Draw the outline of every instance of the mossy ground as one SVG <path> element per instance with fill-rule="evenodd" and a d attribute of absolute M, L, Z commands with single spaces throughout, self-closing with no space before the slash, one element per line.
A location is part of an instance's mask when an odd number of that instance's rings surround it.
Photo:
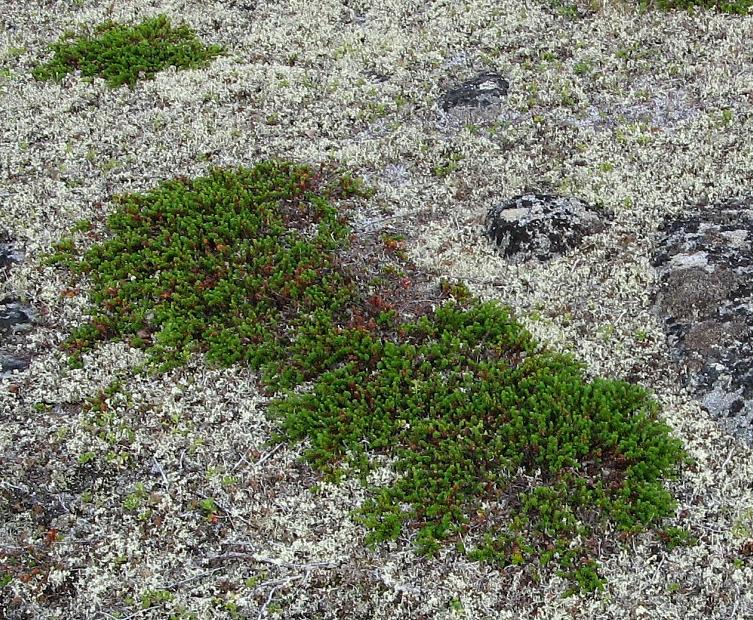
<path fill-rule="evenodd" d="M 78 256 L 72 239 L 63 241 L 53 259 L 92 279 L 90 320 L 72 333 L 66 343 L 75 364 L 99 341 L 124 340 L 147 351 L 153 368 L 164 371 L 201 352 L 218 365 L 246 364 L 261 371 L 266 388 L 278 394 L 270 410 L 281 422 L 280 440 L 311 440 L 305 456 L 314 465 L 335 479 L 349 468 L 365 481 L 376 453 L 393 458 L 397 481 L 376 489 L 355 516 L 368 528 L 367 542 L 378 543 L 410 532 L 421 552 L 432 553 L 449 541 L 472 557 L 507 565 L 527 565 L 534 579 L 553 567 L 572 578 L 576 589 L 600 588 L 595 549 L 616 531 L 624 538 L 659 523 L 675 506 L 661 479 L 675 474 L 684 457 L 681 444 L 657 418 L 656 404 L 643 388 L 616 380 L 585 380 L 582 367 L 570 357 L 543 349 L 502 305 L 473 298 L 462 285 L 444 282 L 430 293 L 412 288 L 414 268 L 401 255 L 399 238 L 383 237 L 379 241 L 400 261 L 374 278 L 353 253 L 359 246 L 343 214 L 331 201 L 369 194 L 358 182 L 330 171 L 273 160 L 248 169 L 214 170 L 206 178 L 169 180 L 147 194 L 121 196 L 107 224 L 111 234 Z M 424 304 L 404 303 L 420 296 Z M 309 380 L 311 389 L 296 389 Z"/>
<path fill-rule="evenodd" d="M 183 25 L 174 28 L 167 17 L 160 15 L 134 26 L 130 26 L 109 21 L 96 26 L 92 31 L 82 35 L 67 33 L 51 46 L 54 56 L 49 62 L 37 66 L 33 71 L 33 76 L 39 80 L 59 80 L 68 73 L 78 69 L 84 78 L 103 77 L 112 89 L 127 84 L 132 88 L 138 79 L 151 79 L 160 71 L 170 66 L 182 69 L 203 67 L 223 51 L 218 45 L 203 46 L 189 26 Z"/>

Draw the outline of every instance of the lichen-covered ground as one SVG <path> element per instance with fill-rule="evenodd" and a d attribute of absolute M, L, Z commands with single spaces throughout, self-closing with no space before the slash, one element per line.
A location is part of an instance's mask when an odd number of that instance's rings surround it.
<path fill-rule="evenodd" d="M 386 2 L 153 2 L 137 1 L 0 2 L 0 226 L 17 238 L 27 255 L 0 292 L 24 297 L 37 311 L 39 324 L 26 342 L 35 359 L 28 371 L 0 382 L 0 571 L 15 577 L 0 590 L 0 616 L 11 618 L 753 618 L 753 458 L 750 448 L 723 433 L 681 388 L 651 303 L 656 280 L 649 263 L 659 222 L 697 203 L 750 194 L 753 169 L 753 17 L 634 11 L 627 3 L 605 2 L 574 17 L 549 4 L 513 1 Z M 463 280 L 481 297 L 503 300 L 540 339 L 587 362 L 590 373 L 637 381 L 655 391 L 665 419 L 697 462 L 670 485 L 680 503 L 670 525 L 691 529 L 699 544 L 668 549 L 648 535 L 601 559 L 607 586 L 597 595 L 562 597 L 569 584 L 556 576 L 538 584 L 523 580 L 518 566 L 503 570 L 468 560 L 449 548 L 430 560 L 418 555 L 406 538 L 371 550 L 363 546 L 364 531 L 349 516 L 366 496 L 358 481 L 329 484 L 298 460 L 303 447 L 268 446 L 272 431 L 254 373 L 240 367 L 212 371 L 199 359 L 156 380 L 132 373 L 142 354 L 122 344 L 105 345 L 87 357 L 84 369 L 70 369 L 59 346 L 87 308 L 86 285 L 72 289 L 64 271 L 43 265 L 42 255 L 81 218 L 102 222 L 115 194 L 149 189 L 165 178 L 202 175 L 213 165 L 251 165 L 270 156 L 311 163 L 335 160 L 376 188 L 375 197 L 362 201 L 355 228 L 407 234 L 409 255 L 426 271 Z M 59 84 L 35 81 L 30 72 L 64 30 L 109 19 L 131 23 L 158 12 L 191 25 L 202 40 L 229 50 L 205 69 L 165 72 L 131 90 L 69 76 Z M 545 264 L 508 265 L 480 235 L 484 214 L 496 202 L 532 187 L 570 194 L 614 211 L 615 223 L 568 256 Z M 484 70 L 496 70 L 510 80 L 510 93 L 496 124 L 474 128 L 441 116 L 436 100 L 447 88 Z M 98 412 L 84 405 L 116 380 L 124 385 Z"/>

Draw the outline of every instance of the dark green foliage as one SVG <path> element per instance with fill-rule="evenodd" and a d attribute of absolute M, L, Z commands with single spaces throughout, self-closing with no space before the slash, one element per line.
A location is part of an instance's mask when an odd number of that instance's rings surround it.
<path fill-rule="evenodd" d="M 192 352 L 204 351 L 208 359 L 227 366 L 241 361 L 264 371 L 275 386 L 292 386 L 338 360 L 350 338 L 334 330 L 335 320 L 356 292 L 353 284 L 337 264 L 336 250 L 346 242 L 348 232 L 325 199 L 309 190 L 320 189 L 322 179 L 305 167 L 273 162 L 234 171 L 215 170 L 208 177 L 169 181 L 147 194 L 117 197 L 118 209 L 107 222 L 114 235 L 85 253 L 76 270 L 90 275 L 93 283 L 91 320 L 74 331 L 65 344 L 75 356 L 102 340 L 129 339 L 132 345 L 147 349 L 152 359 L 166 369 L 184 363 Z"/>
<path fill-rule="evenodd" d="M 402 325 L 400 338 L 382 343 L 366 338 L 356 345 L 356 361 L 321 375 L 310 393 L 291 395 L 275 404 L 274 410 L 282 419 L 284 435 L 292 439 L 311 439 L 306 458 L 324 470 L 346 457 L 363 475 L 369 470 L 368 452 L 397 456 L 396 470 L 401 476 L 393 485 L 375 490 L 374 497 L 363 505 L 359 518 L 370 530 L 370 543 L 394 539 L 408 526 L 417 530 L 416 542 L 423 551 L 434 552 L 442 541 L 457 540 L 470 531 L 486 533 L 470 556 L 505 564 L 556 563 L 581 584 L 598 584 L 594 571 L 583 568 L 591 561 L 586 547 L 570 545 L 577 536 L 586 541 L 613 528 L 629 534 L 655 524 L 673 511 L 674 502 L 659 480 L 673 473 L 682 455 L 681 442 L 669 438 L 667 426 L 656 420 L 656 405 L 642 388 L 618 381 L 584 381 L 581 367 L 567 356 L 536 351 L 532 337 L 497 304 L 472 302 L 467 308 L 450 302 L 415 323 Z M 481 507 L 483 501 L 501 505 L 489 513 Z"/>
<path fill-rule="evenodd" d="M 70 239 L 57 248 L 60 259 L 91 279 L 91 320 L 72 333 L 66 344 L 75 357 L 104 340 L 125 339 L 144 349 L 162 370 L 183 363 L 194 351 L 221 365 L 244 363 L 261 370 L 266 387 L 279 393 L 270 410 L 281 423 L 280 439 L 311 442 L 304 456 L 315 466 L 337 479 L 345 462 L 365 479 L 376 453 L 392 458 L 398 478 L 393 484 L 374 489 L 356 516 L 369 530 L 367 541 L 374 544 L 414 531 L 417 547 L 430 554 L 449 541 L 478 560 L 559 571 L 571 579 L 576 589 L 593 590 L 602 586 L 594 556 L 598 541 L 618 534 L 623 537 L 658 524 L 675 505 L 660 480 L 674 474 L 684 455 L 679 441 L 670 438 L 668 427 L 656 419 L 656 404 L 642 388 L 621 381 L 585 380 L 582 367 L 570 357 L 541 349 L 530 335 L 499 303 L 479 303 L 462 284 L 441 281 L 432 304 L 409 321 L 395 309 L 394 299 L 410 296 L 401 268 L 379 275 L 379 286 L 364 276 L 366 266 L 351 254 L 350 231 L 327 199 L 365 194 L 358 181 L 283 162 L 263 162 L 252 169 L 214 170 L 207 178 L 170 180 L 149 193 L 121 197 L 108 225 L 113 235 L 78 257 Z M 399 239 L 382 237 L 377 243 L 399 254 Z M 309 379 L 309 391 L 292 390 Z"/>
<path fill-rule="evenodd" d="M 671 550 L 683 546 L 692 546 L 698 543 L 698 539 L 691 532 L 686 529 L 678 527 L 668 527 L 657 532 L 659 537 L 663 542 L 668 550 Z"/>
<path fill-rule="evenodd" d="M 133 27 L 109 21 L 97 26 L 92 33 L 77 37 L 69 33 L 51 47 L 55 54 L 51 61 L 35 68 L 32 73 L 37 80 L 58 80 L 71 71 L 80 70 L 83 77 L 91 78 L 97 76 L 106 79 L 109 86 L 115 88 L 125 84 L 133 87 L 138 79 L 152 79 L 156 73 L 172 65 L 180 69 L 203 67 L 224 50 L 218 45 L 203 46 L 191 29 L 185 24 L 173 29 L 167 17 L 161 15 Z"/>
<path fill-rule="evenodd" d="M 72 238 L 68 237 L 62 239 L 53 245 L 54 252 L 46 256 L 45 263 L 48 265 L 59 265 L 69 267 L 73 267 L 75 264 L 74 258 L 75 250 L 75 244 Z"/>
<path fill-rule="evenodd" d="M 566 596 L 577 593 L 580 591 L 591 592 L 598 590 L 602 590 L 604 586 L 604 581 L 598 574 L 596 563 L 590 560 L 584 562 L 577 568 L 571 571 L 563 573 L 575 584 L 566 592 Z"/>

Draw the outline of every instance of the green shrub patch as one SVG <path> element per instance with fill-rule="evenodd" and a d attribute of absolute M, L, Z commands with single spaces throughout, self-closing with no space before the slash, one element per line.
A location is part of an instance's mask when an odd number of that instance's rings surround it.
<path fill-rule="evenodd" d="M 359 520 L 369 528 L 368 542 L 392 541 L 407 530 L 415 531 L 415 541 L 423 552 L 435 552 L 442 542 L 455 541 L 473 557 L 508 564 L 555 565 L 576 580 L 598 585 L 599 579 L 583 576 L 595 565 L 588 545 L 614 531 L 630 534 L 656 524 L 673 510 L 675 504 L 660 479 L 674 473 L 683 453 L 680 441 L 669 438 L 669 428 L 656 419 L 656 404 L 642 388 L 628 383 L 598 379 L 589 383 L 584 379 L 581 366 L 567 356 L 545 351 L 537 352 L 531 336 L 499 304 L 472 302 L 464 307 L 450 301 L 416 322 L 401 326 L 397 341 L 380 343 L 369 337 L 356 344 L 356 360 L 320 376 L 311 392 L 292 395 L 278 401 L 273 410 L 281 417 L 284 437 L 311 440 L 306 456 L 316 466 L 330 472 L 344 459 L 362 475 L 369 472 L 371 452 L 396 457 L 397 482 L 381 488 L 359 510 Z M 476 541 L 467 550 L 462 542 L 472 532 Z"/>
<path fill-rule="evenodd" d="M 54 258 L 66 260 L 79 274 L 88 274 L 93 282 L 91 319 L 72 333 L 65 344 L 75 360 L 99 341 L 127 338 L 132 345 L 145 349 L 163 371 L 184 363 L 193 352 L 204 352 L 209 360 L 227 366 L 241 361 L 264 371 L 269 384 L 277 388 L 294 386 L 344 357 L 350 337 L 334 329 L 358 293 L 353 278 L 338 266 L 337 250 L 346 244 L 349 232 L 326 199 L 311 190 L 346 196 L 361 191 L 354 186 L 324 187 L 326 174 L 280 162 L 267 162 L 252 169 L 214 170 L 207 178 L 170 180 L 149 193 L 116 197 L 118 207 L 107 222 L 113 236 L 88 250 L 78 262 L 58 253 Z"/>
<path fill-rule="evenodd" d="M 416 295 L 406 284 L 411 267 L 393 237 L 379 241 L 403 261 L 404 270 L 393 266 L 378 278 L 367 277 L 365 265 L 352 257 L 355 238 L 330 200 L 368 194 L 357 181 L 277 160 L 234 170 L 213 170 L 206 178 L 170 180 L 148 193 L 122 196 L 108 222 L 108 237 L 81 254 L 70 239 L 59 245 L 52 259 L 91 279 L 90 320 L 75 330 L 65 342 L 75 361 L 100 341 L 125 340 L 145 350 L 156 369 L 172 368 L 199 352 L 218 365 L 243 363 L 261 371 L 266 388 L 278 394 L 269 411 L 280 423 L 279 441 L 310 441 L 304 458 L 334 479 L 350 469 L 365 482 L 378 454 L 392 459 L 395 481 L 374 489 L 355 517 L 368 529 L 368 544 L 410 536 L 422 552 L 433 553 L 448 542 L 477 559 L 507 565 L 525 565 L 534 576 L 552 568 L 570 577 L 576 590 L 600 588 L 596 550 L 617 536 L 624 538 L 658 524 L 675 506 L 661 479 L 675 475 L 685 456 L 680 443 L 657 417 L 657 404 L 644 389 L 626 382 L 584 378 L 583 368 L 569 356 L 544 350 L 501 304 L 474 299 L 462 285 L 443 282 L 434 292 L 436 301 L 409 315 L 400 313 L 395 300 Z"/>
<path fill-rule="evenodd" d="M 170 66 L 183 69 L 204 67 L 224 50 L 218 45 L 203 46 L 191 29 L 185 25 L 173 28 L 167 16 L 160 15 L 135 26 L 124 25 L 109 21 L 95 27 L 92 32 L 79 36 L 68 32 L 56 43 L 51 46 L 54 56 L 52 60 L 35 68 L 32 73 L 37 80 L 59 80 L 68 73 L 78 69 L 85 78 L 103 77 L 112 89 L 127 83 L 132 88 L 138 79 L 151 79 L 160 71 Z"/>

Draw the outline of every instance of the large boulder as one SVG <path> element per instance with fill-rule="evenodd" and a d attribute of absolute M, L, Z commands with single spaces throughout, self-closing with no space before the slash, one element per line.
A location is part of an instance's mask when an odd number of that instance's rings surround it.
<path fill-rule="evenodd" d="M 513 197 L 492 207 L 486 216 L 486 234 L 496 245 L 503 256 L 514 262 L 523 262 L 535 259 L 543 262 L 564 254 L 577 247 L 585 236 L 603 231 L 610 215 L 595 208 L 576 198 L 533 193 L 528 193 Z"/>
<path fill-rule="evenodd" d="M 732 200 L 700 208 L 664 223 L 660 231 L 662 235 L 653 262 L 658 271 L 660 284 L 656 299 L 656 310 L 665 326 L 672 355 L 682 366 L 685 383 L 708 411 L 728 431 L 753 444 L 753 197 L 741 200 Z"/>

